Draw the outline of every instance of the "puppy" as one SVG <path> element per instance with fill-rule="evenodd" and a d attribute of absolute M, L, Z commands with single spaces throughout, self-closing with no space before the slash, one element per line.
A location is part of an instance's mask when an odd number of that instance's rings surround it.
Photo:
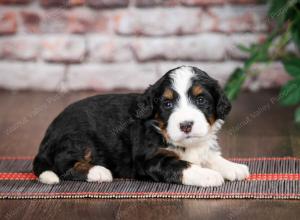
<path fill-rule="evenodd" d="M 221 155 L 216 135 L 222 124 L 225 117 L 231 109 L 231 105 L 216 81 L 196 67 L 182 66 L 169 71 L 153 85 L 148 88 L 143 94 L 100 95 L 84 99 L 69 106 L 53 121 L 47 130 L 33 163 L 34 174 L 39 177 L 39 181 L 46 184 L 56 184 L 63 180 L 79 180 L 91 182 L 109 182 L 116 178 L 128 178 L 173 183 L 206 187 L 223 185 L 224 179 L 231 180 L 242 180 L 249 176 L 248 166 L 231 162 L 225 159 Z"/>

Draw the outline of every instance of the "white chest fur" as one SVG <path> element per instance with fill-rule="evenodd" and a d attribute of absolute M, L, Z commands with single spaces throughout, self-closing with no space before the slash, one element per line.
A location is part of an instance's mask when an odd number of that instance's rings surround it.
<path fill-rule="evenodd" d="M 199 145 L 197 146 L 186 148 L 168 148 L 171 150 L 177 153 L 180 157 L 183 160 L 205 167 L 207 166 L 207 162 L 211 160 L 211 158 L 221 154 L 219 150 L 217 141 L 216 139 L 212 139 L 204 142 L 199 143 Z"/>
<path fill-rule="evenodd" d="M 221 155 L 217 139 L 217 132 L 221 127 L 224 121 L 218 120 L 211 128 L 210 132 L 208 133 L 206 137 L 191 146 L 187 146 L 184 148 L 180 147 L 178 148 L 170 147 L 169 150 L 171 150 L 175 152 L 179 155 L 181 159 L 204 167 L 207 167 L 207 163 L 213 158 L 217 156 Z"/>

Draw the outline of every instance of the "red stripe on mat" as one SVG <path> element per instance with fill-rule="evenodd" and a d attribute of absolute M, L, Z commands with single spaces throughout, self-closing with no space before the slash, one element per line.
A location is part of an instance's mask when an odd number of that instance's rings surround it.
<path fill-rule="evenodd" d="M 32 173 L 0 173 L 0 180 L 35 180 L 38 178 Z"/>
<path fill-rule="evenodd" d="M 267 173 L 258 173 L 256 174 L 252 173 L 247 179 L 247 180 L 254 181 L 271 181 L 288 180 L 300 180 L 300 174 L 298 173 L 271 173 L 273 174 Z"/>
<path fill-rule="evenodd" d="M 246 179 L 249 181 L 277 181 L 284 180 L 295 181 L 300 180 L 300 174 L 298 173 L 275 173 L 271 174 L 267 173 L 253 173 Z M 32 173 L 0 173 L 0 180 L 35 180 L 38 178 Z"/>

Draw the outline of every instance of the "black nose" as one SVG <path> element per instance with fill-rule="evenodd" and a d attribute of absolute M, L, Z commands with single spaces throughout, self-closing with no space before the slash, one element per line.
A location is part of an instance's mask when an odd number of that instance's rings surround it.
<path fill-rule="evenodd" d="M 194 123 L 193 121 L 185 121 L 181 123 L 180 124 L 180 130 L 187 134 L 188 133 L 190 133 L 192 129 L 192 127 Z"/>

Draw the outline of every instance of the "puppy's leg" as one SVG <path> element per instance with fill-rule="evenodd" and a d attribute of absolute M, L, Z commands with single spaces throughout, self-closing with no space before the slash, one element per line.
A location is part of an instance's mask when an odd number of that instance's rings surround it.
<path fill-rule="evenodd" d="M 229 161 L 223 158 L 223 157 L 219 155 L 215 155 L 211 157 L 208 162 L 208 167 L 220 173 L 223 177 L 224 178 L 231 181 L 238 180 L 242 180 L 248 177 L 249 175 L 249 170 L 248 166 L 244 165 L 245 164 L 240 164 Z"/>
<path fill-rule="evenodd" d="M 187 185 L 201 186 L 205 187 L 210 186 L 220 186 L 224 181 L 223 177 L 216 171 L 201 167 L 180 159 L 176 153 L 167 150 L 163 150 L 156 153 L 150 157 L 146 160 L 140 162 L 139 166 L 143 168 L 143 172 L 139 173 L 143 177 L 147 177 L 155 181 L 184 184 Z"/>
<path fill-rule="evenodd" d="M 38 176 L 38 180 L 43 183 L 46 184 L 56 184 L 60 182 L 60 180 L 57 174 L 52 170 L 52 166 L 50 162 L 46 159 L 48 158 L 43 157 L 43 155 L 37 155 L 34 160 L 33 163 L 33 170 L 36 176 Z"/>
<path fill-rule="evenodd" d="M 62 179 L 67 180 L 87 181 L 88 182 L 111 182 L 113 179 L 111 171 L 103 166 L 97 165 L 85 164 L 84 166 L 86 167 L 79 167 L 79 164 L 82 165 L 82 162 L 77 162 L 74 167 L 71 168 L 64 173 L 61 177 Z"/>
<path fill-rule="evenodd" d="M 60 182 L 60 180 L 56 173 L 52 172 L 54 171 L 47 170 L 43 172 L 39 175 L 38 179 L 41 183 L 48 184 L 53 185 L 51 184 L 56 184 Z"/>
<path fill-rule="evenodd" d="M 93 159 L 92 150 L 88 147 L 81 156 L 83 158 L 74 162 L 74 156 L 71 154 L 67 154 L 64 152 L 58 155 L 56 155 L 55 162 L 57 169 L 61 175 L 61 179 L 68 180 L 86 181 L 91 182 L 111 182 L 113 178 L 112 179 L 112 174 L 110 170 L 109 171 L 101 161 L 97 161 L 97 164 Z"/>
<path fill-rule="evenodd" d="M 111 182 L 113 179 L 112 174 L 110 170 L 101 165 L 96 165 L 87 160 L 83 160 L 76 162 L 73 167 L 66 171 L 62 177 L 63 179 L 74 180 L 78 180 L 92 182 Z"/>
<path fill-rule="evenodd" d="M 87 181 L 90 182 L 111 182 L 113 180 L 112 173 L 106 168 L 102 166 L 97 165 L 92 167 L 91 167 L 88 172 L 87 177 Z"/>
<path fill-rule="evenodd" d="M 224 180 L 222 176 L 217 172 L 213 170 L 205 168 L 203 168 L 197 165 L 192 164 L 188 169 L 183 170 L 182 183 L 182 184 L 187 185 L 192 185 L 205 187 L 214 186 L 219 186 L 223 184 Z"/>

